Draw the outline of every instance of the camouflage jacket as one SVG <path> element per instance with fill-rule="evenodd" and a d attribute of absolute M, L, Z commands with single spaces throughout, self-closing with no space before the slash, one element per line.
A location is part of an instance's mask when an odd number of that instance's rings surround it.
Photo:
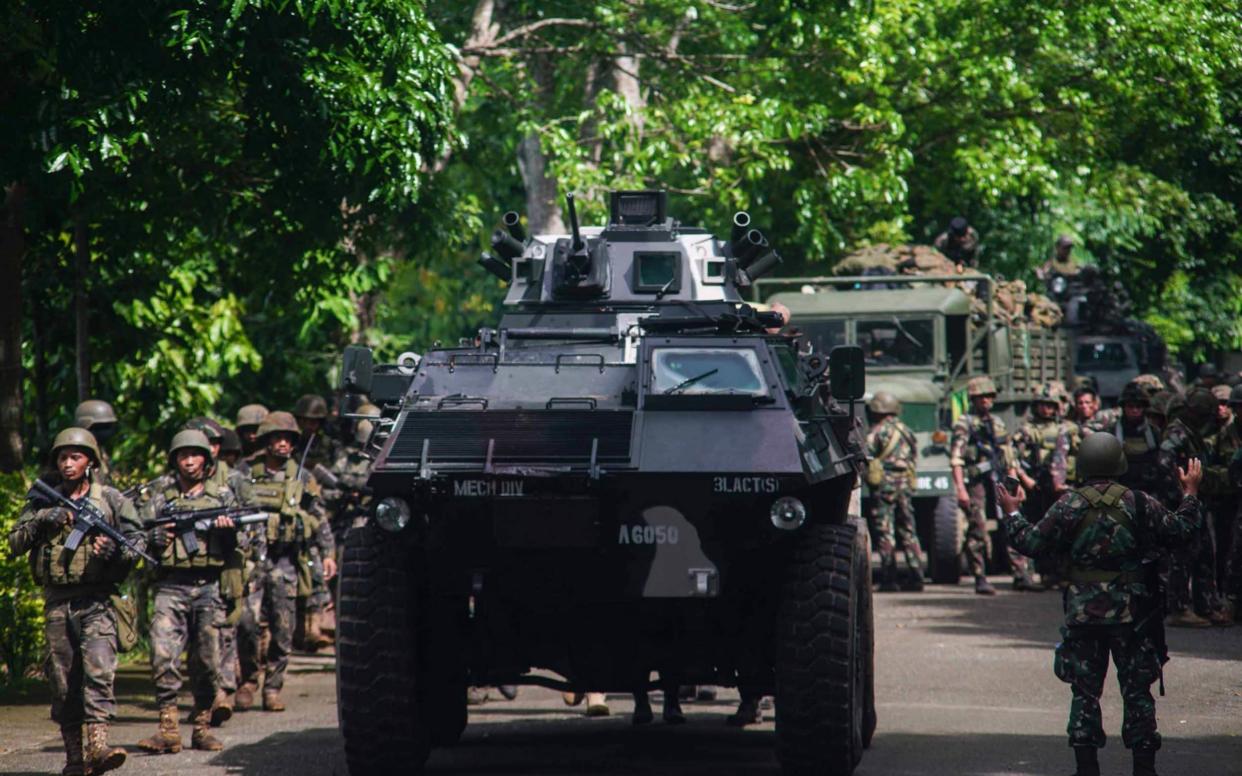
<path fill-rule="evenodd" d="M 990 415 L 987 419 L 968 413 L 959 417 L 953 428 L 950 446 L 950 466 L 964 466 L 966 481 L 974 480 L 990 472 L 993 459 L 1000 471 L 996 472 L 997 476 L 1003 476 L 1006 471 L 1016 465 L 1007 430 L 1003 421 L 995 415 Z"/>
<path fill-rule="evenodd" d="M 916 468 L 917 454 L 917 441 L 913 432 L 897 416 L 888 416 L 873 426 L 867 434 L 866 442 L 868 458 L 880 459 L 886 472 L 891 471 L 905 472 Z M 882 454 L 891 446 L 891 451 L 886 455 Z"/>
<path fill-rule="evenodd" d="M 1088 433 L 1094 432 L 1111 431 L 1120 419 L 1122 414 L 1118 408 L 1097 411 L 1090 420 L 1079 424 L 1080 428 L 1080 436 L 1084 436 Z"/>
<path fill-rule="evenodd" d="M 1170 420 L 1166 427 L 1161 441 L 1158 465 L 1161 473 L 1162 485 L 1161 496 L 1169 506 L 1175 504 L 1180 497 L 1177 482 L 1177 469 L 1185 466 L 1190 458 L 1198 458 L 1203 465 L 1203 480 L 1201 488 L 1205 497 L 1227 492 L 1228 482 L 1225 467 L 1211 465 L 1212 452 L 1201 435 L 1188 426 L 1181 418 Z"/>
<path fill-rule="evenodd" d="M 209 530 L 197 532 L 200 546 L 206 548 L 209 553 L 226 555 L 236 549 L 248 555 L 262 555 L 264 550 L 264 533 L 261 525 L 253 525 L 243 529 L 220 531 Z M 238 507 L 243 503 L 237 492 L 228 482 L 236 472 L 216 468 L 208 478 L 202 493 L 190 504 L 190 508 Z M 152 483 L 145 490 L 147 497 L 138 509 L 143 521 L 156 519 L 167 505 L 182 500 L 178 479 L 174 473 L 168 472 Z M 171 566 L 179 565 L 173 555 L 185 550 L 176 540 L 167 547 L 161 560 Z M 225 466 L 222 461 L 218 466 Z"/>
<path fill-rule="evenodd" d="M 1081 438 L 1078 426 L 1072 422 L 1052 418 L 1044 420 L 1033 417 L 1028 419 L 1013 437 L 1012 443 L 1015 459 L 1028 475 L 1038 480 L 1052 466 L 1060 435 L 1064 434 L 1065 439 L 1066 471 L 1066 481 L 1073 481 L 1074 465 Z"/>
<path fill-rule="evenodd" d="M 1242 427 L 1239 423 L 1239 418 L 1235 416 L 1228 422 L 1214 438 L 1213 450 L 1215 463 L 1228 466 L 1239 449 L 1242 449 Z"/>
<path fill-rule="evenodd" d="M 318 549 L 324 557 L 331 557 L 335 550 L 335 542 L 323 503 L 319 484 L 308 471 L 303 470 L 301 474 L 303 486 L 301 499 L 295 508 L 312 520 L 307 524 L 313 524 L 309 546 Z M 254 486 L 261 484 L 286 483 L 297 473 L 296 463 L 290 459 L 283 468 L 268 469 L 262 457 L 251 463 L 247 498 L 243 505 L 259 507 L 269 511 L 275 509 L 270 505 L 264 505 L 258 493 L 260 489 Z M 267 538 L 269 549 L 273 546 L 274 540 L 270 528 Z"/>
<path fill-rule="evenodd" d="M 1091 489 L 1103 495 L 1113 483 L 1107 480 L 1095 480 L 1062 496 L 1035 525 L 1018 512 L 1001 517 L 1011 545 L 1029 557 L 1056 556 L 1069 557 L 1071 580 L 1064 596 L 1065 622 L 1069 626 L 1125 624 L 1140 618 L 1154 591 L 1150 580 L 1155 573 L 1152 562 L 1162 551 L 1176 548 L 1194 538 L 1203 514 L 1198 497 L 1184 497 L 1176 511 L 1166 510 L 1157 500 L 1141 492 L 1124 489 L 1117 505 L 1127 518 L 1123 521 L 1114 519 L 1107 510 L 1092 509 L 1084 493 Z M 1091 520 L 1084 520 L 1092 510 L 1096 516 Z"/>

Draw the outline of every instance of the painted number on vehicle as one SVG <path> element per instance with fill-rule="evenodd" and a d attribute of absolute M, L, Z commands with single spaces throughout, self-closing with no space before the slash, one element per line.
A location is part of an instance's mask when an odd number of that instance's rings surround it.
<path fill-rule="evenodd" d="M 459 480 L 454 482 L 454 496 L 463 497 L 519 497 L 524 496 L 524 481 L 484 480 Z"/>
<path fill-rule="evenodd" d="M 681 536 L 677 526 L 656 525 L 619 525 L 618 545 L 677 545 Z"/>
<path fill-rule="evenodd" d="M 779 492 L 779 481 L 774 477 L 740 476 L 718 476 L 713 478 L 713 489 L 714 493 L 737 494 L 769 494 Z"/>

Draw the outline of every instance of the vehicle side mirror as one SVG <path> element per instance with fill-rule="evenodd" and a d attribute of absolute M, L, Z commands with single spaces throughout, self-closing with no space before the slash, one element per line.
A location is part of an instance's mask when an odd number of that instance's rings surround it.
<path fill-rule="evenodd" d="M 829 364 L 830 392 L 834 399 L 848 401 L 860 400 L 865 394 L 865 363 L 863 351 L 859 346 L 838 346 L 831 350 L 829 356 Z"/>
<path fill-rule="evenodd" d="M 359 394 L 369 394 L 372 388 L 373 366 L 373 355 L 370 348 L 359 345 L 349 345 L 344 350 L 342 360 L 342 368 L 340 378 L 340 389 L 346 393 Z"/>

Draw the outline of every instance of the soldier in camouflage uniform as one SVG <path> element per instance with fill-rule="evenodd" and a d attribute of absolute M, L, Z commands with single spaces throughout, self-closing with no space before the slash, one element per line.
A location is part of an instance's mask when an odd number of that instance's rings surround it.
<path fill-rule="evenodd" d="M 1081 441 L 1077 424 L 1058 418 L 1061 402 L 1061 392 L 1056 384 L 1048 383 L 1033 398 L 1030 416 L 1013 437 L 1014 454 L 1019 465 L 1017 475 L 1028 495 L 1023 510 L 1029 521 L 1037 522 L 1065 490 L 1073 475 L 1072 467 Z M 1055 585 L 1056 577 L 1052 565 L 1041 565 L 1045 587 Z M 1015 587 L 1027 590 L 1026 580 L 1015 580 Z"/>
<path fill-rule="evenodd" d="M 280 696 L 292 646 L 298 598 L 310 594 L 309 551 L 313 546 L 321 551 L 328 577 L 335 574 L 334 540 L 318 495 L 318 484 L 292 457 L 298 438 L 298 428 L 292 414 L 273 411 L 261 424 L 258 435 L 265 447 L 265 455 L 252 464 L 248 492 L 250 504 L 270 513 L 266 534 L 266 558 L 262 566 L 264 591 L 262 609 L 271 632 L 264 671 L 263 709 L 282 712 L 285 708 Z M 259 623 L 251 621 L 248 607 L 243 616 L 244 626 L 256 640 Z"/>
<path fill-rule="evenodd" d="M 223 437 L 220 446 L 220 460 L 229 466 L 230 470 L 240 471 L 238 467 L 243 451 L 241 440 L 235 430 L 225 427 L 223 430 Z"/>
<path fill-rule="evenodd" d="M 325 399 L 319 395 L 307 394 L 298 399 L 293 413 L 301 433 L 299 444 L 296 454 L 306 471 L 314 471 L 316 466 L 331 467 L 337 456 L 339 447 L 324 428 L 328 415 L 328 407 Z M 309 596 L 299 600 L 299 616 L 295 637 L 295 645 L 310 652 L 314 652 L 331 645 L 332 641 L 323 634 L 321 628 L 323 613 L 332 601 L 328 585 L 329 575 L 325 574 L 325 564 L 318 548 L 312 548 L 310 556 L 311 592 Z"/>
<path fill-rule="evenodd" d="M 51 718 L 59 724 L 66 754 L 65 776 L 98 774 L 120 767 L 126 760 L 125 750 L 107 745 L 108 727 L 115 714 L 114 680 L 119 646 L 117 616 L 112 600 L 119 595 L 117 585 L 129 575 L 138 556 L 103 536 L 89 535 L 74 553 L 64 547 L 73 525 L 68 510 L 35 497 L 26 504 L 8 538 L 12 554 L 28 553 L 35 581 L 43 586 L 46 653 L 45 672 L 52 689 Z M 133 504 L 115 489 L 95 479 L 102 454 L 92 434 L 81 428 L 68 428 L 56 436 L 51 452 L 57 473 L 45 479 L 75 503 L 88 500 L 140 550 L 147 546 Z M 83 747 L 83 724 L 86 728 L 86 752 Z"/>
<path fill-rule="evenodd" d="M 878 391 L 867 405 L 874 422 L 866 439 L 868 458 L 872 460 L 867 474 L 872 500 L 871 530 L 881 561 L 881 591 L 897 591 L 899 573 L 896 555 L 897 546 L 901 547 L 904 557 L 908 589 L 923 590 L 923 575 L 920 546 L 917 536 L 911 498 L 918 454 L 916 436 L 899 418 L 901 407 L 899 400 L 889 392 Z"/>
<path fill-rule="evenodd" d="M 1109 431 L 1122 445 L 1127 461 L 1127 472 L 1117 479 L 1123 486 L 1158 498 L 1163 497 L 1165 488 L 1159 464 L 1159 453 L 1162 431 L 1150 422 L 1151 401 L 1146 390 L 1136 380 L 1126 385 L 1120 396 L 1121 416 Z"/>
<path fill-rule="evenodd" d="M 1212 624 L 1226 625 L 1231 622 L 1224 613 L 1216 582 L 1215 555 L 1215 533 L 1212 520 L 1209 516 L 1201 522 L 1196 536 L 1184 552 L 1172 555 L 1169 574 L 1169 625 L 1181 627 L 1207 627 Z M 1175 412 L 1164 432 L 1159 457 L 1159 465 L 1165 482 L 1164 497 L 1168 506 L 1174 506 L 1180 498 L 1174 475 L 1189 459 L 1210 460 L 1211 451 L 1205 439 L 1216 432 L 1217 402 L 1209 390 L 1195 387 L 1186 395 L 1184 409 Z M 1227 473 L 1223 467 L 1205 465 L 1202 491 L 1208 498 L 1225 491 L 1227 484 Z"/>
<path fill-rule="evenodd" d="M 78 404 L 75 410 L 75 421 L 74 426 L 88 430 L 96 440 L 99 452 L 99 460 L 95 474 L 95 480 L 104 485 L 112 485 L 114 480 L 110 458 L 104 444 L 116 433 L 118 420 L 112 405 L 105 401 L 97 399 L 88 399 Z"/>
<path fill-rule="evenodd" d="M 1117 419 L 1117 414 L 1111 411 L 1101 411 L 1098 393 L 1091 385 L 1084 385 L 1074 390 L 1075 419 L 1080 429 L 1080 436 L 1084 436 L 1090 432 L 1107 430 Z"/>
<path fill-rule="evenodd" d="M 258 453 L 261 447 L 257 439 L 259 426 L 269 413 L 268 409 L 262 404 L 248 404 L 240 408 L 237 413 L 234 426 L 241 440 L 243 456 L 248 457 Z"/>
<path fill-rule="evenodd" d="M 1172 393 L 1166 390 L 1162 390 L 1150 395 L 1150 403 L 1145 415 L 1148 423 L 1162 436 L 1168 421 L 1168 409 L 1174 397 Z"/>
<path fill-rule="evenodd" d="M 987 515 L 995 511 L 995 488 L 997 479 L 1014 472 L 1015 465 L 1006 427 L 1001 419 L 991 414 L 996 388 L 991 378 L 984 376 L 970 379 L 966 388 L 971 405 L 971 412 L 960 417 L 954 425 L 950 449 L 950 461 L 958 505 L 967 513 L 968 521 L 963 550 L 971 573 L 975 579 L 976 594 L 995 595 L 995 591 L 985 576 L 985 565 L 988 548 Z M 1015 580 L 1021 579 L 1029 584 L 1029 575 L 1024 559 L 1015 552 L 1011 557 Z"/>
<path fill-rule="evenodd" d="M 1151 561 L 1165 549 L 1191 541 L 1202 518 L 1197 492 L 1203 474 L 1198 460 L 1192 459 L 1176 474 L 1183 497 L 1176 512 L 1170 513 L 1154 497 L 1127 489 L 1115 481 L 1127 468 L 1121 445 L 1111 433 L 1093 433 L 1084 438 L 1077 463 L 1083 485 L 1061 497 L 1038 523 L 1031 524 L 1018 509 L 1023 493 L 1000 493 L 1004 526 L 1014 545 L 1033 558 L 1053 554 L 1069 556 L 1069 586 L 1064 596 L 1065 620 L 1054 662 L 1056 677 L 1071 685 L 1072 697 L 1067 732 L 1077 760 L 1076 776 L 1100 776 L 1096 751 L 1106 743 L 1100 706 L 1110 652 L 1116 667 L 1124 705 L 1123 744 L 1133 752 L 1134 776 L 1155 776 L 1155 754 L 1161 744 L 1150 686 L 1162 676 L 1162 663 L 1166 661 L 1157 577 Z"/>
<path fill-rule="evenodd" d="M 177 712 L 177 695 L 182 685 L 181 654 L 187 652 L 194 707 L 189 718 L 193 726 L 191 741 L 193 749 L 218 752 L 224 745 L 210 733 L 210 726 L 223 724 L 232 714 L 220 677 L 220 633 L 230 610 L 237 607 L 241 594 L 242 547 L 231 518 L 219 516 L 208 530 L 195 531 L 198 550 L 192 554 L 171 525 L 154 526 L 149 533 L 148 544 L 161 560 L 153 584 L 155 600 L 150 632 L 153 677 L 160 716 L 157 732 L 137 745 L 144 750 L 156 754 L 178 753 L 182 748 Z M 237 501 L 232 489 L 211 477 L 212 448 L 207 436 L 197 429 L 185 429 L 175 434 L 169 449 L 169 472 L 151 487 L 152 498 L 143 508 L 144 519 L 154 520 L 167 508 L 178 511 L 236 507 Z"/>
<path fill-rule="evenodd" d="M 1214 452 L 1214 461 L 1228 467 L 1228 475 L 1226 485 L 1228 496 L 1220 507 L 1223 518 L 1219 525 L 1218 536 L 1221 540 L 1218 550 L 1224 558 L 1223 568 L 1219 569 L 1222 581 L 1222 592 L 1225 596 L 1222 611 L 1225 618 L 1229 621 L 1235 620 L 1238 612 L 1238 598 L 1242 591 L 1242 514 L 1242 500 L 1238 497 L 1242 492 L 1242 466 L 1234 464 L 1242 453 L 1242 383 L 1230 389 L 1229 403 L 1232 417 L 1217 436 Z"/>

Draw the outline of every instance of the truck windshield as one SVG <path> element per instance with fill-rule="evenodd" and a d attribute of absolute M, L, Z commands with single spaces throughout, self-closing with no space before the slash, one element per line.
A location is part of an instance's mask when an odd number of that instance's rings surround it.
<path fill-rule="evenodd" d="M 794 324 L 803 331 L 806 339 L 812 347 L 813 352 L 828 354 L 835 347 L 847 344 L 845 322 L 844 320 L 812 320 L 808 321 L 799 321 Z"/>
<path fill-rule="evenodd" d="M 928 318 L 904 319 L 894 316 L 881 320 L 859 320 L 856 324 L 856 344 L 863 349 L 868 366 L 926 366 L 934 364 L 934 321 Z"/>
<path fill-rule="evenodd" d="M 767 391 L 755 352 L 750 349 L 694 348 L 657 348 L 652 351 L 652 392 L 656 394 L 681 395 L 734 394 L 757 396 L 766 395 Z"/>
<path fill-rule="evenodd" d="M 1078 349 L 1076 368 L 1080 369 L 1105 371 L 1126 369 L 1130 364 L 1128 355 L 1123 344 L 1118 342 L 1081 343 Z"/>

